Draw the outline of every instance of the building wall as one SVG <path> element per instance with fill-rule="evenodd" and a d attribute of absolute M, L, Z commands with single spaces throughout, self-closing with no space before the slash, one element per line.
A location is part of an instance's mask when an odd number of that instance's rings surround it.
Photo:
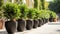
<path fill-rule="evenodd" d="M 34 6 L 34 0 L 22 0 L 23 4 L 26 4 L 28 7 L 33 8 Z M 19 3 L 21 1 L 19 0 L 4 0 L 4 3 L 9 2 L 15 3 Z"/>
<path fill-rule="evenodd" d="M 34 0 L 26 0 L 26 5 L 31 8 L 35 7 L 34 6 Z"/>

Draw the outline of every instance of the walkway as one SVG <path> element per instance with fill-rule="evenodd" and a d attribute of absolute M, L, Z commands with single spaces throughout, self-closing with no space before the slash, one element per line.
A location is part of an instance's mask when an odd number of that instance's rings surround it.
<path fill-rule="evenodd" d="M 27 30 L 23 32 L 17 32 L 14 34 L 60 34 L 60 23 L 58 22 L 54 23 L 47 23 L 42 26 L 35 29 L 29 30 Z M 5 30 L 0 30 L 0 34 L 7 34 Z M 56 23 L 57 23 L 57 24 L 56 25 Z"/>

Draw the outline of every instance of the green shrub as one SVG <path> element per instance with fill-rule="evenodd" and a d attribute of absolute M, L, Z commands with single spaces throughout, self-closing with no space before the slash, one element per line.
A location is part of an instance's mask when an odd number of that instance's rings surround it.
<path fill-rule="evenodd" d="M 40 14 L 38 9 L 34 9 L 35 13 L 35 15 L 34 19 L 39 19 Z"/>
<path fill-rule="evenodd" d="M 19 4 L 19 8 L 21 13 L 21 16 L 19 16 L 23 19 L 26 19 L 27 17 L 28 11 L 27 13 L 28 10 L 26 5 L 24 4 Z"/>
<path fill-rule="evenodd" d="M 7 4 L 3 7 L 4 9 L 4 16 L 9 19 L 15 19 L 13 18 L 18 19 L 21 14 L 19 8 L 18 10 L 18 5 L 17 4 L 9 3 L 5 3 Z"/>
<path fill-rule="evenodd" d="M 46 18 L 46 19 L 50 18 L 50 15 L 47 10 L 41 10 L 40 13 L 40 18 Z"/>
<path fill-rule="evenodd" d="M 31 9 L 28 9 L 28 12 L 27 17 L 30 19 L 34 19 L 35 15 L 35 10 L 33 8 L 29 8 Z"/>
<path fill-rule="evenodd" d="M 2 8 L 3 4 L 3 0 L 0 0 L 0 18 L 4 17 L 3 16 L 3 9 Z"/>
<path fill-rule="evenodd" d="M 2 10 L 3 2 L 3 0 L 0 0 L 0 12 Z"/>
<path fill-rule="evenodd" d="M 57 14 L 54 12 L 50 10 L 47 10 L 50 16 L 50 18 L 57 18 Z"/>
<path fill-rule="evenodd" d="M 3 14 L 4 13 L 0 11 L 0 18 L 4 17 Z"/>
<path fill-rule="evenodd" d="M 57 18 L 57 16 L 55 12 L 51 12 L 50 16 L 52 17 L 50 18 Z"/>
<path fill-rule="evenodd" d="M 3 0 L 0 0 L 0 8 L 3 4 Z"/>
<path fill-rule="evenodd" d="M 53 2 L 49 2 L 49 7 L 48 8 L 53 11 L 57 13 L 60 13 L 60 0 L 53 0 Z"/>
<path fill-rule="evenodd" d="M 38 1 L 36 0 L 34 0 L 34 8 L 37 8 L 38 6 Z"/>

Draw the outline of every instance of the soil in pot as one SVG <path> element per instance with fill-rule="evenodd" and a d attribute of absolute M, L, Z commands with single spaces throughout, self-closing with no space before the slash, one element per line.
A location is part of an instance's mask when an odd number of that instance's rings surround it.
<path fill-rule="evenodd" d="M 20 32 L 24 31 L 26 28 L 26 21 L 22 19 L 18 19 L 18 24 L 17 31 Z"/>
<path fill-rule="evenodd" d="M 33 22 L 34 24 L 33 20 L 26 20 L 26 28 L 27 30 L 31 30 L 33 27 Z"/>
<path fill-rule="evenodd" d="M 37 28 L 39 23 L 39 21 L 37 20 L 33 20 L 34 23 L 33 28 Z"/>
<path fill-rule="evenodd" d="M 8 33 L 9 34 L 14 34 L 14 33 L 16 30 L 16 22 L 14 21 L 6 21 L 5 23 L 5 27 Z"/>
<path fill-rule="evenodd" d="M 43 24 L 43 20 L 42 19 L 38 19 L 39 22 L 38 27 L 39 27 Z"/>

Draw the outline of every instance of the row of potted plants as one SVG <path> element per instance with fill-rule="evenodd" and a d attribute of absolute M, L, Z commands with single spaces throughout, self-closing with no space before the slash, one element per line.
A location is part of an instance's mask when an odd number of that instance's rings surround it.
<path fill-rule="evenodd" d="M 3 7 L 4 11 L 3 13 L 6 18 L 5 25 L 6 29 L 8 33 L 9 34 L 14 34 L 14 33 L 16 30 L 17 28 L 17 31 L 21 32 L 19 31 L 24 31 L 25 29 L 30 30 L 33 28 L 35 28 L 39 27 L 44 24 L 51 20 L 51 18 L 55 18 L 56 17 L 56 13 L 53 12 L 48 10 L 38 10 L 34 8 L 28 8 L 26 5 L 22 4 L 18 4 L 20 5 L 12 3 L 8 3 Z M 54 14 L 53 15 L 53 13 L 54 13 Z M 50 19 L 50 20 L 49 21 L 49 19 Z"/>

